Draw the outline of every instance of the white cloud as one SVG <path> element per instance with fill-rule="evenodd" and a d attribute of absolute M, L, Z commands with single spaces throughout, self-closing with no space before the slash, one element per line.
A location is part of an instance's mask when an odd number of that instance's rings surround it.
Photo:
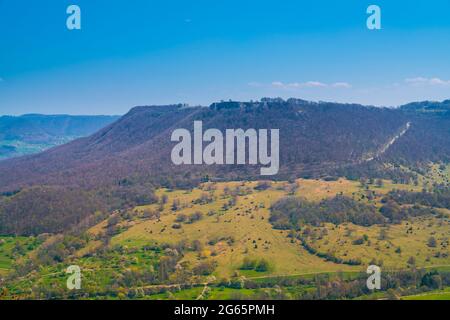
<path fill-rule="evenodd" d="M 326 84 L 321 82 L 315 81 L 309 81 L 305 83 L 302 83 L 298 84 L 300 88 L 301 87 L 325 87 L 328 85 Z"/>
<path fill-rule="evenodd" d="M 349 83 L 345 82 L 338 82 L 330 84 L 325 83 L 318 81 L 297 82 L 289 83 L 284 83 L 279 81 L 275 81 L 271 83 L 271 87 L 286 89 L 292 89 L 313 88 L 324 88 L 328 87 L 335 88 L 349 88 L 353 87 Z"/>
<path fill-rule="evenodd" d="M 297 82 L 285 84 L 278 82 L 272 83 L 276 85 L 274 86 L 289 88 L 311 88 L 324 87 L 328 86 L 324 83 L 317 81 L 306 81 L 308 82 L 303 82 L 301 83 Z"/>
<path fill-rule="evenodd" d="M 248 85 L 252 87 L 260 87 L 264 85 L 258 82 L 249 82 Z"/>
<path fill-rule="evenodd" d="M 415 86 L 450 86 L 450 80 L 443 80 L 439 78 L 432 78 L 420 77 L 417 77 L 413 78 L 409 78 L 405 79 L 405 82 L 410 85 Z"/>
<path fill-rule="evenodd" d="M 332 87 L 337 88 L 352 88 L 352 85 L 346 82 L 337 82 L 332 84 Z"/>
<path fill-rule="evenodd" d="M 273 82 L 272 81 L 272 86 L 277 87 L 282 87 L 286 86 L 281 82 L 277 81 Z"/>

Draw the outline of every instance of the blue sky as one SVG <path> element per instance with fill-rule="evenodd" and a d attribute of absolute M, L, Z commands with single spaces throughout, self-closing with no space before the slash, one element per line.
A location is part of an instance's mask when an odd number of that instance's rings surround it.
<path fill-rule="evenodd" d="M 0 114 L 48 113 L 91 114 L 123 114 L 136 105 L 164 104 L 181 102 L 206 105 L 222 99 L 245 100 L 274 96 L 393 106 L 416 100 L 442 100 L 450 97 L 450 0 L 385 1 L 345 0 L 340 1 L 260 0 L 159 0 L 108 1 L 104 0 L 0 0 Z M 380 5 L 382 12 L 382 30 L 371 31 L 366 28 L 366 9 L 371 4 Z M 66 9 L 71 3 L 81 7 L 82 29 L 70 31 L 66 28 Z"/>

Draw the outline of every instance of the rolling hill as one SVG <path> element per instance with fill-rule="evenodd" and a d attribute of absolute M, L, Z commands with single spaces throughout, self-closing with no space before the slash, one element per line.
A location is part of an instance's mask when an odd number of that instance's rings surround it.
<path fill-rule="evenodd" d="M 171 132 L 177 128 L 192 129 L 194 120 L 202 120 L 204 128 L 217 128 L 223 130 L 227 128 L 280 128 L 280 173 L 277 177 L 323 176 L 340 167 L 360 164 L 380 150 L 410 122 L 411 127 L 398 141 L 381 155 L 384 161 L 404 162 L 408 164 L 431 161 L 447 161 L 450 157 L 450 113 L 421 112 L 422 108 L 412 113 L 410 107 L 392 109 L 330 103 L 316 103 L 292 99 L 285 101 L 274 99 L 267 99 L 260 102 L 249 102 L 245 103 L 231 102 L 216 103 L 208 107 L 189 108 L 178 105 L 133 108 L 130 112 L 112 124 L 89 137 L 80 139 L 34 156 L 0 162 L 0 190 L 5 191 L 35 184 L 94 186 L 115 183 L 123 179 L 134 177 L 150 178 L 155 182 L 169 176 L 181 180 L 180 174 L 189 172 L 188 180 L 200 179 L 204 175 L 226 178 L 249 177 L 257 178 L 255 169 L 247 166 L 173 166 L 170 160 L 170 152 L 174 144 L 170 140 Z"/>
<path fill-rule="evenodd" d="M 187 107 L 183 105 L 136 107 L 119 119 L 93 134 L 37 154 L 0 162 L 0 274 L 8 276 L 0 279 L 0 298 L 29 299 L 59 298 L 64 299 L 128 299 L 339 299 L 420 298 L 446 295 L 437 290 L 450 285 L 448 241 L 450 205 L 450 144 L 448 103 L 423 102 L 410 104 L 396 109 L 298 100 L 263 99 L 259 102 L 220 102 L 207 107 Z M 204 128 L 280 129 L 280 172 L 275 176 L 261 178 L 258 166 L 228 165 L 172 165 L 170 155 L 175 143 L 170 140 L 173 130 L 183 128 L 192 131 L 194 121 L 203 121 Z M 68 265 L 78 265 L 83 271 L 83 289 L 76 292 L 65 291 L 65 271 Z M 367 289 L 365 268 L 372 263 L 383 267 L 383 290 L 373 293 Z"/>
<path fill-rule="evenodd" d="M 155 187 L 181 188 L 192 187 L 203 181 L 259 179 L 259 166 L 231 165 L 173 165 L 170 156 L 174 143 L 169 140 L 174 129 L 185 128 L 192 131 L 194 121 L 202 120 L 204 129 L 215 128 L 223 130 L 230 128 L 280 129 L 280 170 L 273 180 L 291 180 L 302 177 L 332 179 L 341 176 L 356 179 L 362 177 L 380 177 L 406 182 L 417 178 L 417 173 L 430 162 L 448 162 L 450 158 L 450 116 L 447 103 L 417 103 L 394 109 L 357 105 L 307 101 L 295 99 L 284 100 L 267 98 L 257 102 L 225 102 L 215 103 L 208 107 L 188 107 L 181 105 L 138 107 L 132 109 L 121 118 L 90 136 L 76 140 L 38 154 L 0 162 L 0 190 L 4 196 L 0 204 L 0 220 L 4 220 L 2 228 L 3 232 L 11 231 L 30 232 L 31 227 L 35 228 L 45 221 L 50 221 L 38 231 L 60 231 L 95 212 L 120 208 L 125 203 L 135 206 L 138 193 L 146 194 Z M 81 218 L 75 209 L 71 211 L 62 203 L 56 208 L 48 201 L 39 202 L 48 204 L 41 209 L 46 219 L 40 220 L 38 212 L 31 220 L 27 193 L 38 199 L 50 199 L 49 193 L 57 193 L 59 198 L 77 199 L 78 190 L 89 193 L 92 210 L 84 210 Z M 56 227 L 52 227 L 50 222 L 54 218 Z M 31 226 L 28 221 L 37 221 Z M 68 217 L 62 223 L 62 216 Z"/>

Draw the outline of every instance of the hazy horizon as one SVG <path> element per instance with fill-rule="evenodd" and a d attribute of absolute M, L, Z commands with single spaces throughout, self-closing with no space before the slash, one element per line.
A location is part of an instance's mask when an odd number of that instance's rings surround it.
<path fill-rule="evenodd" d="M 128 109 L 125 113 L 121 114 L 94 114 L 96 113 L 88 114 L 90 113 L 82 114 L 58 113 L 35 113 L 13 114 L 0 114 L 0 117 L 12 117 L 35 116 L 72 116 L 76 117 L 89 116 L 95 116 L 102 117 L 100 116 L 115 117 L 121 117 L 134 108 L 138 107 L 167 106 L 171 105 L 184 104 L 180 102 L 180 103 L 165 104 L 163 105 L 149 104 L 137 106 L 133 106 Z M 402 105 L 390 106 L 364 104 L 349 102 L 329 101 L 309 100 L 303 99 L 309 102 L 322 103 L 352 104 L 362 105 L 367 107 L 390 108 L 399 108 L 406 104 L 412 103 L 429 101 L 432 102 L 442 102 L 450 99 L 441 100 L 440 101 L 427 99 L 420 101 L 409 101 Z M 189 105 L 186 107 L 208 107 L 213 104 L 221 101 L 215 101 L 205 105 Z M 270 99 L 277 99 L 281 97 L 262 97 L 262 98 L 251 100 L 255 102 L 261 101 L 261 99 L 269 98 Z M 284 100 L 293 99 L 301 99 L 303 98 L 291 97 L 282 99 Z M 235 102 L 249 102 L 247 101 L 241 100 Z M 227 99 L 222 101 L 228 101 Z"/>

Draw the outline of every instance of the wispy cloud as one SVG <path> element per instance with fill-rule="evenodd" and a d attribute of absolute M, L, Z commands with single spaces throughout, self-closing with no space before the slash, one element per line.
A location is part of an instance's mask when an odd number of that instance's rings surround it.
<path fill-rule="evenodd" d="M 410 85 L 415 86 L 450 86 L 450 80 L 445 80 L 438 78 L 414 77 L 416 78 L 409 78 L 405 79 L 405 82 Z"/>
<path fill-rule="evenodd" d="M 279 81 L 275 81 L 271 83 L 272 87 L 284 89 L 292 89 L 313 88 L 349 88 L 353 87 L 349 83 L 345 82 L 337 82 L 328 84 L 323 82 L 317 81 L 298 82 L 288 83 L 284 83 Z"/>
<path fill-rule="evenodd" d="M 249 81 L 248 86 L 255 87 L 262 87 L 265 85 L 259 82 L 250 82 Z"/>
<path fill-rule="evenodd" d="M 352 86 L 352 85 L 346 82 L 337 82 L 332 84 L 332 87 L 337 88 L 351 88 Z"/>

